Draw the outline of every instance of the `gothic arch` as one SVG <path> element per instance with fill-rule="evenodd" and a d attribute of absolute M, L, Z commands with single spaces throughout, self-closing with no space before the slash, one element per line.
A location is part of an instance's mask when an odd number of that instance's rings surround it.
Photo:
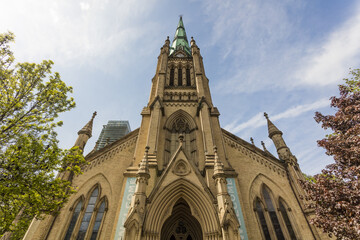
<path fill-rule="evenodd" d="M 267 227 L 270 235 L 275 239 L 277 234 L 282 235 L 283 233 L 285 238 L 301 239 L 300 237 L 300 233 L 297 227 L 296 221 L 294 221 L 294 218 L 291 213 L 287 212 L 296 237 L 292 237 L 290 231 L 286 225 L 287 224 L 280 210 L 280 202 L 284 204 L 288 210 L 289 202 L 284 199 L 291 199 L 290 193 L 287 192 L 271 179 L 266 176 L 262 174 L 258 174 L 254 179 L 250 185 L 249 194 L 249 202 L 252 202 L 254 208 L 253 217 L 257 219 L 260 229 L 263 229 L 262 235 L 266 240 L 264 229 L 264 223 L 261 223 L 257 209 L 256 204 L 256 200 L 260 201 Z M 275 214 L 274 213 L 272 219 L 269 215 L 270 211 L 265 201 L 264 190 L 265 188 L 268 193 L 267 199 L 271 199 Z M 277 221 L 281 229 L 276 231 L 275 230 L 274 222 L 272 221 Z M 278 232 L 282 230 L 282 233 Z"/>
<path fill-rule="evenodd" d="M 177 111 L 170 115 L 166 121 L 165 125 L 164 125 L 166 129 L 171 130 L 173 125 L 177 119 L 181 118 L 185 120 L 189 125 L 190 130 L 192 130 L 197 129 L 197 128 L 196 124 L 194 120 L 189 113 L 185 112 L 185 111 L 181 109 Z"/>
<path fill-rule="evenodd" d="M 160 236 L 162 227 L 166 220 L 171 215 L 173 207 L 180 198 L 184 199 L 188 204 L 190 208 L 191 214 L 200 224 L 202 229 L 204 238 L 209 235 L 216 236 L 220 233 L 220 224 L 218 220 L 217 213 L 213 205 L 214 198 L 206 195 L 202 190 L 189 181 L 184 179 L 178 179 L 167 186 L 152 199 L 147 215 L 148 216 L 152 216 L 145 219 L 144 226 L 145 234 L 150 233 L 155 233 Z"/>
<path fill-rule="evenodd" d="M 84 182 L 81 186 L 78 187 L 78 192 L 82 190 L 80 189 L 85 189 L 89 187 L 87 186 L 92 186 L 92 187 L 96 184 L 102 185 L 101 186 L 105 193 L 104 194 L 108 196 L 112 196 L 112 188 L 110 183 L 106 176 L 102 173 L 97 173 L 97 174 L 92 176 L 85 181 Z M 89 191 L 88 189 L 87 192 Z"/>
<path fill-rule="evenodd" d="M 184 138 L 183 146 L 186 153 L 190 160 L 194 161 L 195 165 L 198 165 L 197 156 L 196 131 L 197 127 L 194 120 L 191 115 L 183 110 L 178 110 L 169 116 L 169 117 L 165 123 L 164 127 L 165 133 L 165 137 L 164 158 L 163 167 L 166 167 L 170 160 L 172 156 L 175 152 L 179 144 L 178 141 L 179 135 L 182 134 Z"/>
<path fill-rule="evenodd" d="M 249 202 L 252 202 L 255 197 L 260 196 L 261 190 L 264 184 L 266 185 L 273 195 L 274 202 L 280 195 L 283 199 L 291 199 L 292 196 L 289 196 L 289 193 L 283 190 L 284 189 L 280 186 L 274 181 L 268 177 L 263 174 L 259 173 L 253 180 L 249 186 Z"/>

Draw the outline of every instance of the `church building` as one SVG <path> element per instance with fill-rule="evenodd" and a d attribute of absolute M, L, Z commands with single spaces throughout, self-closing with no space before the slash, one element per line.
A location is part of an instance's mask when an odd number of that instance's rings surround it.
<path fill-rule="evenodd" d="M 209 85 L 199 48 L 193 38 L 188 42 L 182 18 L 180 18 L 172 44 L 168 36 L 161 49 L 147 104 L 141 111 L 142 119 L 141 126 L 115 141 L 100 148 L 95 148 L 85 157 L 89 164 L 82 166 L 83 174 L 73 177 L 66 173 L 61 173 L 59 177 L 70 180 L 77 189 L 57 216 L 47 216 L 42 220 L 33 220 L 25 236 L 24 240 L 97 240 L 236 240 L 271 240 L 294 239 L 298 240 L 329 239 L 321 231 L 310 224 L 313 211 L 305 207 L 304 192 L 299 183 L 304 178 L 296 159 L 283 139 L 283 133 L 274 125 L 266 114 L 269 135 L 277 150 L 278 156 L 274 156 L 265 149 L 261 149 L 221 128 L 219 122 L 219 112 L 212 100 Z M 74 146 L 84 149 L 87 141 L 92 135 L 92 128 L 95 115 L 80 131 Z"/>

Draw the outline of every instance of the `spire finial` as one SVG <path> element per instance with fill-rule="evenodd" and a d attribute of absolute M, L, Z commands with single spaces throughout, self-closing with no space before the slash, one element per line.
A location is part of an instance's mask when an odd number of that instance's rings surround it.
<path fill-rule="evenodd" d="M 95 111 L 92 116 L 92 121 L 94 119 L 97 114 L 97 111 Z"/>
<path fill-rule="evenodd" d="M 145 149 L 144 156 L 140 163 L 139 169 L 138 170 L 138 174 L 137 172 L 138 176 L 140 174 L 146 174 L 146 177 L 147 175 L 149 179 L 148 159 L 148 152 L 150 147 L 148 146 L 146 146 Z"/>
<path fill-rule="evenodd" d="M 219 159 L 218 155 L 217 148 L 216 146 L 213 147 L 214 153 L 214 171 L 213 178 L 215 178 L 219 176 L 223 176 L 224 172 L 224 167 L 222 163 Z"/>
<path fill-rule="evenodd" d="M 262 147 L 263 145 L 263 150 L 266 151 L 267 151 L 266 146 L 265 148 L 265 144 L 262 140 L 261 142 Z"/>
<path fill-rule="evenodd" d="M 267 120 L 269 120 L 268 114 L 265 112 L 264 111 L 264 115 Z"/>

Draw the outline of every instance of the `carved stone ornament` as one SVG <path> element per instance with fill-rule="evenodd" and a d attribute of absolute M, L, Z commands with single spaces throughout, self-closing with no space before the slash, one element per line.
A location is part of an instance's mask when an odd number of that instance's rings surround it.
<path fill-rule="evenodd" d="M 179 176 L 184 176 L 189 174 L 190 172 L 190 168 L 186 162 L 183 160 L 182 159 L 178 160 L 175 164 L 175 167 L 173 169 L 173 173 Z"/>

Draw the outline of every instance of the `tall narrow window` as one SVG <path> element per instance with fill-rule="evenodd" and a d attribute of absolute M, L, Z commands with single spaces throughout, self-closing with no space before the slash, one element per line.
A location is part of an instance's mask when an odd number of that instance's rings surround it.
<path fill-rule="evenodd" d="M 178 71 L 178 86 L 182 86 L 182 68 L 179 68 Z"/>
<path fill-rule="evenodd" d="M 68 228 L 65 238 L 65 240 L 70 240 L 72 232 L 73 232 L 75 226 L 81 210 L 83 202 L 81 199 L 77 204 L 74 211 Z"/>
<path fill-rule="evenodd" d="M 93 229 L 92 231 L 91 240 L 96 240 L 97 235 L 99 231 L 101 223 L 105 210 L 105 200 L 103 200 L 102 203 L 101 203 L 97 213 Z"/>
<path fill-rule="evenodd" d="M 170 79 L 169 86 L 174 86 L 174 68 L 171 68 L 170 71 Z"/>
<path fill-rule="evenodd" d="M 279 223 L 278 218 L 269 193 L 267 189 L 264 186 L 263 191 L 263 195 L 265 202 L 267 208 L 276 234 L 278 240 L 282 240 L 285 239 Z"/>
<path fill-rule="evenodd" d="M 258 198 L 256 201 L 256 209 L 261 226 L 264 236 L 266 240 L 271 240 L 271 239 L 267 225 L 264 214 L 263 210 L 261 206 L 260 200 Z"/>
<path fill-rule="evenodd" d="M 94 210 L 95 204 L 97 200 L 99 193 L 99 189 L 97 186 L 93 191 L 90 198 L 84 215 L 81 223 L 77 238 L 77 240 L 83 240 L 85 237 L 90 221 Z"/>
<path fill-rule="evenodd" d="M 190 70 L 188 67 L 186 70 L 186 84 L 187 86 L 191 86 L 190 71 Z"/>
<path fill-rule="evenodd" d="M 284 220 L 285 223 L 290 236 L 292 240 L 296 240 L 297 239 L 293 229 L 289 218 L 285 207 L 282 202 L 283 201 L 279 201 L 280 211 Z"/>

